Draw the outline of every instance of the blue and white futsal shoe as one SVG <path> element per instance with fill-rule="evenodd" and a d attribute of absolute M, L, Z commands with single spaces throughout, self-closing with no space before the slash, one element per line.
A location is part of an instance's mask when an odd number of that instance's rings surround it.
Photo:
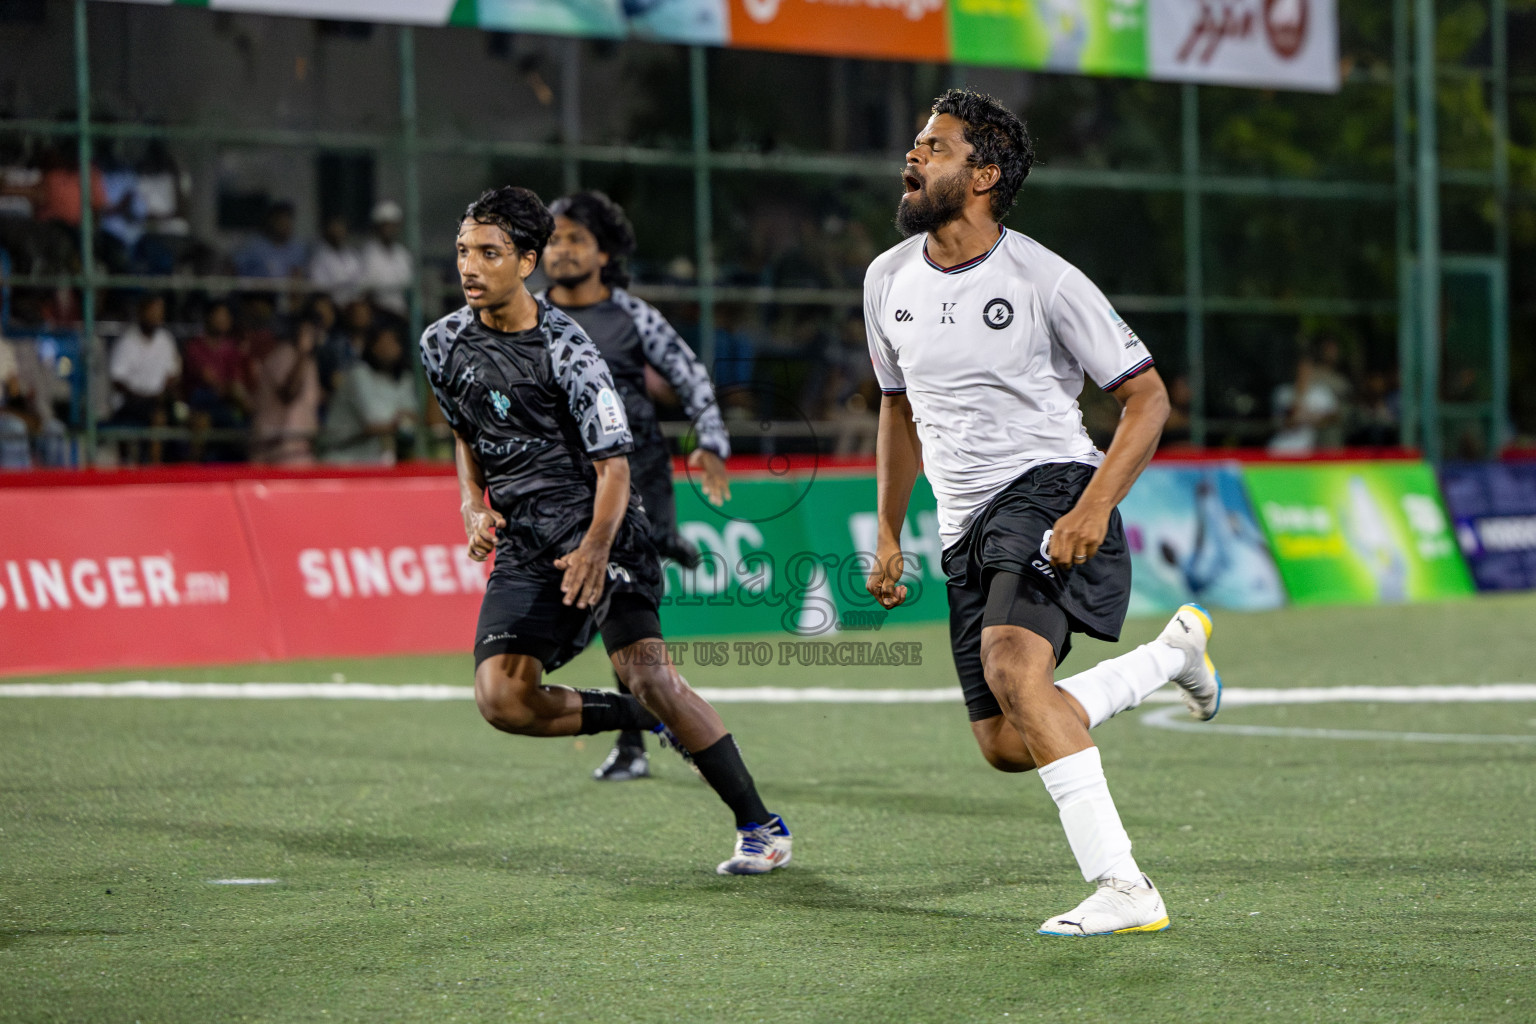
<path fill-rule="evenodd" d="M 1211 719 L 1218 713 L 1221 699 L 1222 680 L 1206 650 L 1213 626 L 1209 613 L 1198 604 L 1189 603 L 1181 606 L 1159 636 L 1159 640 L 1185 653 L 1186 666 L 1171 679 L 1180 689 L 1182 698 L 1193 716 L 1202 721 Z"/>
<path fill-rule="evenodd" d="M 1039 934 L 1053 936 L 1097 936 L 1161 931 L 1170 928 L 1170 920 L 1160 894 L 1145 874 L 1133 881 L 1106 878 L 1099 881 L 1097 890 L 1073 910 L 1044 922 L 1038 930 Z"/>
<path fill-rule="evenodd" d="M 717 874 L 732 875 L 763 874 L 784 866 L 791 861 L 792 835 L 780 816 L 774 814 L 766 825 L 750 824 L 738 830 L 734 855 L 717 866 Z"/>

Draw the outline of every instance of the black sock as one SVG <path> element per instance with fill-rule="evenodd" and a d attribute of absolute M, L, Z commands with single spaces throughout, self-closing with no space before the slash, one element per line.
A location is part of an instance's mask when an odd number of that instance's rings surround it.
<path fill-rule="evenodd" d="M 577 691 L 582 697 L 581 723 L 577 734 L 590 734 L 618 730 L 649 730 L 659 724 L 659 720 L 642 706 L 636 698 L 603 690 L 583 689 Z"/>
<path fill-rule="evenodd" d="M 617 745 L 626 751 L 634 753 L 645 753 L 644 735 L 641 731 L 633 729 L 622 730 L 617 740 Z M 614 675 L 618 692 L 622 695 L 631 695 L 631 691 L 616 671 Z"/>
<path fill-rule="evenodd" d="M 751 775 L 745 765 L 733 737 L 729 733 L 708 748 L 691 754 L 693 762 L 705 779 L 734 813 L 738 829 L 750 824 L 765 825 L 771 816 L 762 803 Z"/>

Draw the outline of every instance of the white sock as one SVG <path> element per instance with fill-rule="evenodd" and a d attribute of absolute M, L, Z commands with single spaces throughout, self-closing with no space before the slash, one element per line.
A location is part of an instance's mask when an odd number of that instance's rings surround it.
<path fill-rule="evenodd" d="M 1139 882 L 1142 875 L 1131 853 L 1132 844 L 1122 824 L 1105 778 L 1098 748 L 1091 747 L 1038 768 L 1038 773 L 1057 806 L 1065 833 L 1085 879 L 1091 883 L 1106 877 Z"/>
<path fill-rule="evenodd" d="M 1078 674 L 1055 682 L 1056 687 L 1074 697 L 1089 715 L 1089 728 L 1095 728 L 1114 715 L 1137 706 L 1149 695 L 1185 668 L 1186 653 L 1159 640 L 1154 640 L 1118 657 L 1106 660 Z"/>

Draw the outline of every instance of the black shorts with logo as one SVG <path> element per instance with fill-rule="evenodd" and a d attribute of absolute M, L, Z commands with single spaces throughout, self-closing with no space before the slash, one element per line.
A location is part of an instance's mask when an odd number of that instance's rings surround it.
<path fill-rule="evenodd" d="M 1096 468 L 1073 462 L 1036 466 L 1011 484 L 974 517 L 962 538 L 944 552 L 943 565 L 948 581 L 952 651 L 971 722 L 997 716 L 1002 712 L 983 675 L 980 636 L 985 625 L 1008 624 L 1024 627 L 1053 642 L 1059 664 L 1070 651 L 1070 633 L 1082 633 L 1107 641 L 1118 640 L 1129 602 L 1131 583 L 1130 555 L 1118 509 L 1111 514 L 1104 542 L 1095 557 L 1072 569 L 1053 568 L 1045 554 L 1046 534 L 1058 519 L 1074 507 Z"/>
<path fill-rule="evenodd" d="M 645 638 L 660 638 L 659 606 L 664 587 L 659 557 L 648 536 L 649 523 L 631 511 L 621 528 L 610 551 L 607 583 L 599 603 L 585 610 L 565 603 L 561 588 L 564 572 L 553 565 L 556 554 L 516 563 L 499 555 L 489 579 L 476 628 L 475 665 L 500 654 L 526 654 L 538 658 L 547 672 L 558 668 L 584 650 L 599 632 L 609 654 Z M 585 531 L 577 528 L 557 550 L 574 550 Z"/>

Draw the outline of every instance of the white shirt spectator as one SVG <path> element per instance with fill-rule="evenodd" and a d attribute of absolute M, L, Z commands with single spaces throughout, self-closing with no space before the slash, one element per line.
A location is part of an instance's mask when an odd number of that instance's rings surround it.
<path fill-rule="evenodd" d="M 169 331 L 163 327 L 157 328 L 147 337 L 135 323 L 119 337 L 112 350 L 110 365 L 110 379 L 134 395 L 145 398 L 157 397 L 164 392 L 169 382 L 181 374 L 181 359 L 175 342 Z"/>
<path fill-rule="evenodd" d="M 409 310 L 405 291 L 413 281 L 410 249 L 398 242 L 386 243 L 375 237 L 364 243 L 361 254 L 363 287 L 371 294 L 376 305 L 398 316 L 405 316 Z"/>
<path fill-rule="evenodd" d="M 364 273 L 362 257 L 350 244 L 336 247 L 322 240 L 317 246 L 309 266 L 309 277 L 316 290 L 328 293 L 338 306 L 345 306 L 360 294 Z"/>

